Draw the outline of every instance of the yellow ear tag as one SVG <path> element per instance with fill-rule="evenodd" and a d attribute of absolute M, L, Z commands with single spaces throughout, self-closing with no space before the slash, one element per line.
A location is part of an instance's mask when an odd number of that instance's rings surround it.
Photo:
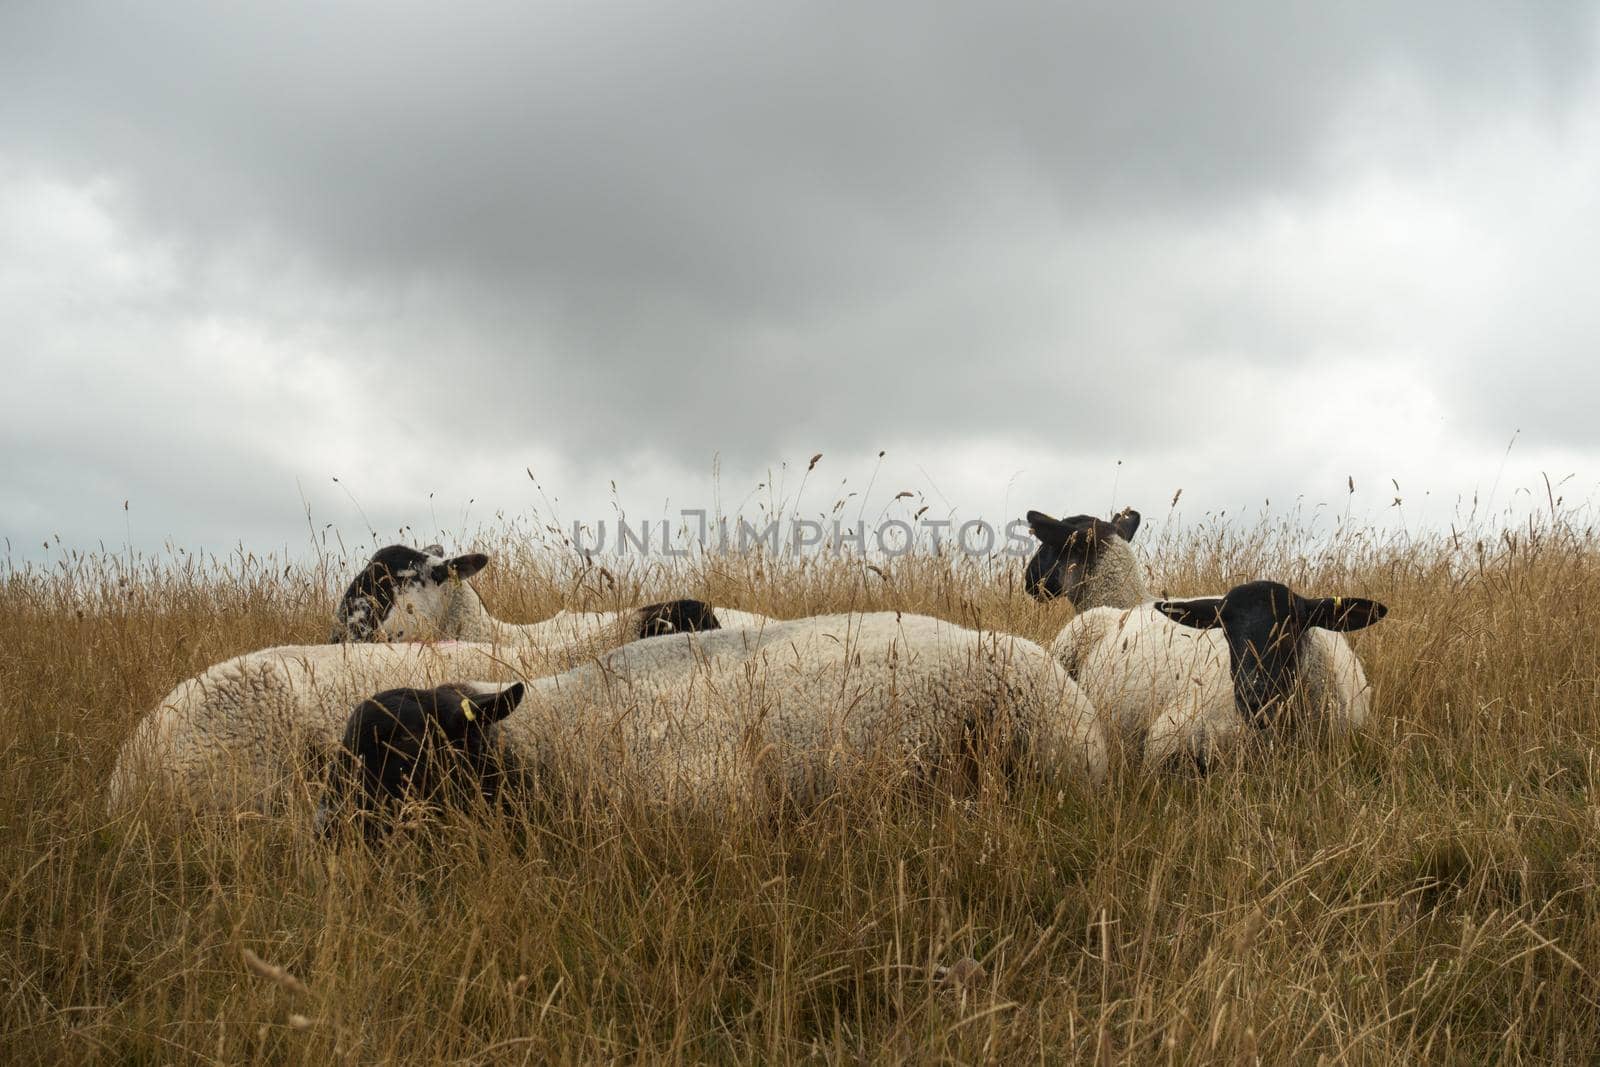
<path fill-rule="evenodd" d="M 1336 612 L 1341 608 L 1342 597 L 1336 595 L 1333 599 L 1334 603 L 1334 608 Z"/>
<path fill-rule="evenodd" d="M 470 722 L 475 721 L 475 712 L 470 701 L 466 698 L 461 699 L 461 710 L 466 719 Z"/>

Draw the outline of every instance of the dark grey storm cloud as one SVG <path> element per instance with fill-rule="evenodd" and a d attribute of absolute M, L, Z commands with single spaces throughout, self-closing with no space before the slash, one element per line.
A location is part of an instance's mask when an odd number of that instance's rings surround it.
<path fill-rule="evenodd" d="M 280 5 L 226 13 L 199 3 L 102 7 L 98 18 L 68 4 L 8 6 L 6 125 L 23 145 L 91 173 L 125 169 L 136 175 L 143 208 L 165 224 L 235 228 L 268 222 L 327 252 L 387 272 L 436 267 L 574 285 L 732 297 L 756 312 L 790 309 L 812 289 L 850 285 L 917 259 L 919 244 L 967 223 L 986 182 L 1038 184 L 1063 217 L 1118 210 L 1200 212 L 1308 176 L 1323 129 L 1364 81 L 1387 73 L 1416 80 L 1446 123 L 1517 98 L 1553 103 L 1589 63 L 1592 7 L 1584 3 L 1496 4 L 1233 5 L 1223 20 L 1201 5 L 988 5 L 936 12 L 922 6 L 796 5 L 785 14 L 732 4 L 475 6 L 470 17 L 429 4 Z M 750 240 L 770 241 L 788 255 L 750 256 Z M 834 244 L 853 220 L 867 229 L 842 251 Z"/>
<path fill-rule="evenodd" d="M 167 272 L 163 284 L 83 291 L 85 322 L 27 317 L 42 305 L 13 289 L 0 360 L 40 398 L 81 390 L 70 412 L 43 402 L 7 421 L 4 447 L 41 458 L 0 490 L 39 522 L 71 511 L 71 480 L 51 479 L 44 440 L 69 428 L 56 463 L 205 507 L 171 487 L 186 478 L 246 500 L 259 480 L 373 467 L 385 427 L 409 439 L 412 459 L 456 448 L 560 456 L 577 479 L 601 481 L 642 453 L 698 469 L 718 450 L 753 471 L 783 450 L 1005 440 L 1059 454 L 1157 458 L 1194 446 L 1173 429 L 1185 404 L 1270 392 L 1336 357 L 1374 374 L 1397 360 L 1467 359 L 1489 381 L 1516 339 L 1579 376 L 1594 322 L 1527 339 L 1521 317 L 1491 319 L 1443 353 L 1375 296 L 1364 304 L 1314 286 L 1372 273 L 1340 260 L 1292 284 L 1239 259 L 1233 236 L 1267 264 L 1301 258 L 1297 235 L 1271 237 L 1273 207 L 1311 217 L 1328 201 L 1324 230 L 1371 216 L 1345 202 L 1388 176 L 1429 175 L 1482 131 L 1507 122 L 1560 144 L 1592 133 L 1596 10 L 1587 2 L 1288 5 L 1265 1 L 1226 8 L 1191 3 L 922 5 L 540 4 L 7 4 L 0 14 L 0 178 L 95 190 L 113 232 L 83 249 L 140 248 Z M 1441 404 L 1486 435 L 1525 415 L 1559 427 L 1554 443 L 1592 441 L 1557 390 L 1497 388 L 1491 397 L 1440 379 Z M 1553 317 L 1567 309 L 1593 263 L 1518 246 L 1505 256 L 1542 256 L 1529 301 Z M 212 389 L 203 353 L 213 341 L 229 364 L 273 369 Z M 1396 300 L 1433 269 L 1399 247 Z M 132 441 L 182 474 L 167 479 L 117 445 Z M 1437 321 L 1480 301 L 1445 284 Z M 325 442 L 313 456 L 279 445 L 288 436 Z"/>

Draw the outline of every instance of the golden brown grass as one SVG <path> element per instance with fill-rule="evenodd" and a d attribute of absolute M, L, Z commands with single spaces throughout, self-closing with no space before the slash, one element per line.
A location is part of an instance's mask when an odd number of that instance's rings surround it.
<path fill-rule="evenodd" d="M 0 581 L 0 1062 L 501 1062 L 871 1060 L 922 1062 L 1593 1062 L 1600 1049 L 1600 835 L 1593 795 L 1600 721 L 1600 542 L 1560 521 L 1491 537 L 1400 542 L 1357 531 L 1314 540 L 1294 524 L 1205 528 L 1152 545 L 1158 589 L 1197 594 L 1263 575 L 1315 591 L 1377 595 L 1393 613 L 1355 641 L 1379 693 L 1368 735 L 1331 751 L 1278 756 L 1201 780 L 1123 774 L 1099 795 L 1046 796 L 1025 783 L 960 802 L 936 797 L 854 798 L 779 822 L 538 807 L 524 823 L 453 824 L 427 836 L 403 835 L 381 854 L 320 849 L 297 822 L 255 817 L 226 828 L 106 820 L 100 792 L 122 738 L 173 683 L 237 652 L 326 635 L 330 585 L 354 566 L 346 560 L 308 571 L 247 558 L 216 565 L 90 557 L 50 571 L 12 572 Z M 517 621 L 650 595 L 693 595 L 778 616 L 893 607 L 1048 639 L 1071 612 L 1026 601 L 1015 561 L 983 565 L 912 556 L 875 573 L 843 561 L 706 560 L 608 575 L 565 567 L 551 548 L 509 534 L 480 587 L 498 614 Z"/>

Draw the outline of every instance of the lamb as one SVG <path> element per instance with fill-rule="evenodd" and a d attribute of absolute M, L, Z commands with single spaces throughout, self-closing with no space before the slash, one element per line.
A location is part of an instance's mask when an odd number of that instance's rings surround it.
<path fill-rule="evenodd" d="M 1090 613 L 1088 627 L 1073 619 L 1052 648 L 1060 660 L 1073 662 L 1076 677 L 1111 729 L 1153 766 L 1190 761 L 1203 772 L 1252 733 L 1262 736 L 1309 733 L 1330 738 L 1361 728 L 1369 711 L 1370 691 L 1359 661 L 1340 633 L 1370 626 L 1388 613 L 1384 604 L 1362 597 L 1305 598 L 1276 581 L 1254 581 L 1234 587 L 1221 597 L 1160 601 L 1121 612 L 1105 607 Z"/>
<path fill-rule="evenodd" d="M 1162 650 L 1145 652 L 1171 668 L 1172 682 L 1184 675 L 1192 708 L 1231 709 L 1226 638 L 1223 632 L 1193 633 L 1174 627 L 1152 602 L 1146 580 L 1130 544 L 1140 522 L 1139 512 L 1126 508 L 1110 522 L 1084 515 L 1058 520 L 1034 510 L 1026 515 L 1041 546 L 1026 568 L 1025 587 L 1039 600 L 1066 595 L 1079 611 L 1052 643 L 1050 650 L 1089 695 L 1104 716 L 1135 749 L 1143 747 L 1147 757 L 1166 758 L 1174 749 L 1185 748 L 1203 764 L 1205 751 L 1220 753 L 1225 738 L 1236 734 L 1231 717 L 1220 713 L 1209 728 L 1192 715 L 1170 715 L 1170 705 L 1181 697 L 1162 677 L 1145 688 L 1127 678 L 1131 665 L 1114 663 L 1122 656 L 1137 659 L 1132 643 Z M 1335 733 L 1360 727 L 1370 710 L 1370 688 L 1360 661 L 1345 638 L 1315 623 L 1300 643 L 1308 648 L 1305 673 L 1314 717 L 1328 722 Z"/>
<path fill-rule="evenodd" d="M 506 623 L 492 616 L 477 593 L 466 581 L 489 564 L 489 556 L 475 552 L 446 559 L 442 547 L 434 545 L 420 551 L 399 544 L 380 549 L 350 584 L 336 611 L 336 625 L 329 642 L 449 639 L 496 644 L 531 644 L 549 648 L 557 667 L 572 666 L 591 655 L 630 640 L 667 633 L 765 624 L 765 616 L 711 607 L 698 600 L 680 599 L 617 612 L 559 613 L 551 619 L 524 625 Z"/>
<path fill-rule="evenodd" d="M 1051 780 L 1104 773 L 1104 736 L 1089 702 L 1043 648 L 1018 638 L 979 633 L 933 619 L 880 613 L 815 617 L 747 629 L 671 635 L 638 641 L 561 674 L 537 679 L 485 644 L 363 645 L 271 650 L 231 660 L 180 686 L 125 747 L 112 790 L 125 799 L 146 776 L 175 786 L 200 808 L 227 810 L 266 803 L 303 768 L 307 749 L 335 750 L 350 706 L 377 690 L 434 685 L 445 679 L 528 680 L 521 711 L 499 723 L 509 751 L 544 777 L 581 791 L 629 782 L 654 799 L 668 802 L 740 795 L 757 775 L 789 795 L 814 796 L 855 778 L 880 756 L 911 774 L 957 754 L 972 732 L 995 738 L 1007 756 L 1027 757 Z"/>

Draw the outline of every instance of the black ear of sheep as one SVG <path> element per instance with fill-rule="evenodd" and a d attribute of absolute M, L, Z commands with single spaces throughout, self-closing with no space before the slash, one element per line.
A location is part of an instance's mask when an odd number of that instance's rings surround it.
<path fill-rule="evenodd" d="M 1111 524 L 1118 536 L 1125 541 L 1131 541 L 1138 529 L 1141 521 L 1141 513 L 1131 508 L 1125 508 L 1114 517 Z"/>
<path fill-rule="evenodd" d="M 1060 520 L 1039 511 L 1031 510 L 1026 513 L 1026 519 L 1034 536 L 1045 545 L 1061 546 L 1075 534 L 1081 532 L 1084 527 L 1072 519 Z"/>
<path fill-rule="evenodd" d="M 1352 631 L 1370 626 L 1382 619 L 1389 612 L 1385 605 L 1375 600 L 1361 597 L 1332 597 L 1328 598 L 1308 598 L 1307 625 L 1337 631 Z"/>
<path fill-rule="evenodd" d="M 503 720 L 519 706 L 525 692 L 525 685 L 521 682 L 516 682 L 495 694 L 470 698 L 472 703 L 484 722 L 493 723 Z"/>
<path fill-rule="evenodd" d="M 435 582 L 442 583 L 452 578 L 464 580 L 475 575 L 488 565 L 489 557 L 482 553 L 470 553 L 455 557 L 433 567 L 429 575 Z"/>
<path fill-rule="evenodd" d="M 1156 601 L 1152 607 L 1181 625 L 1201 629 L 1213 628 L 1221 625 L 1221 608 L 1223 602 L 1221 598 L 1198 598 L 1198 599 L 1179 601 Z"/>

